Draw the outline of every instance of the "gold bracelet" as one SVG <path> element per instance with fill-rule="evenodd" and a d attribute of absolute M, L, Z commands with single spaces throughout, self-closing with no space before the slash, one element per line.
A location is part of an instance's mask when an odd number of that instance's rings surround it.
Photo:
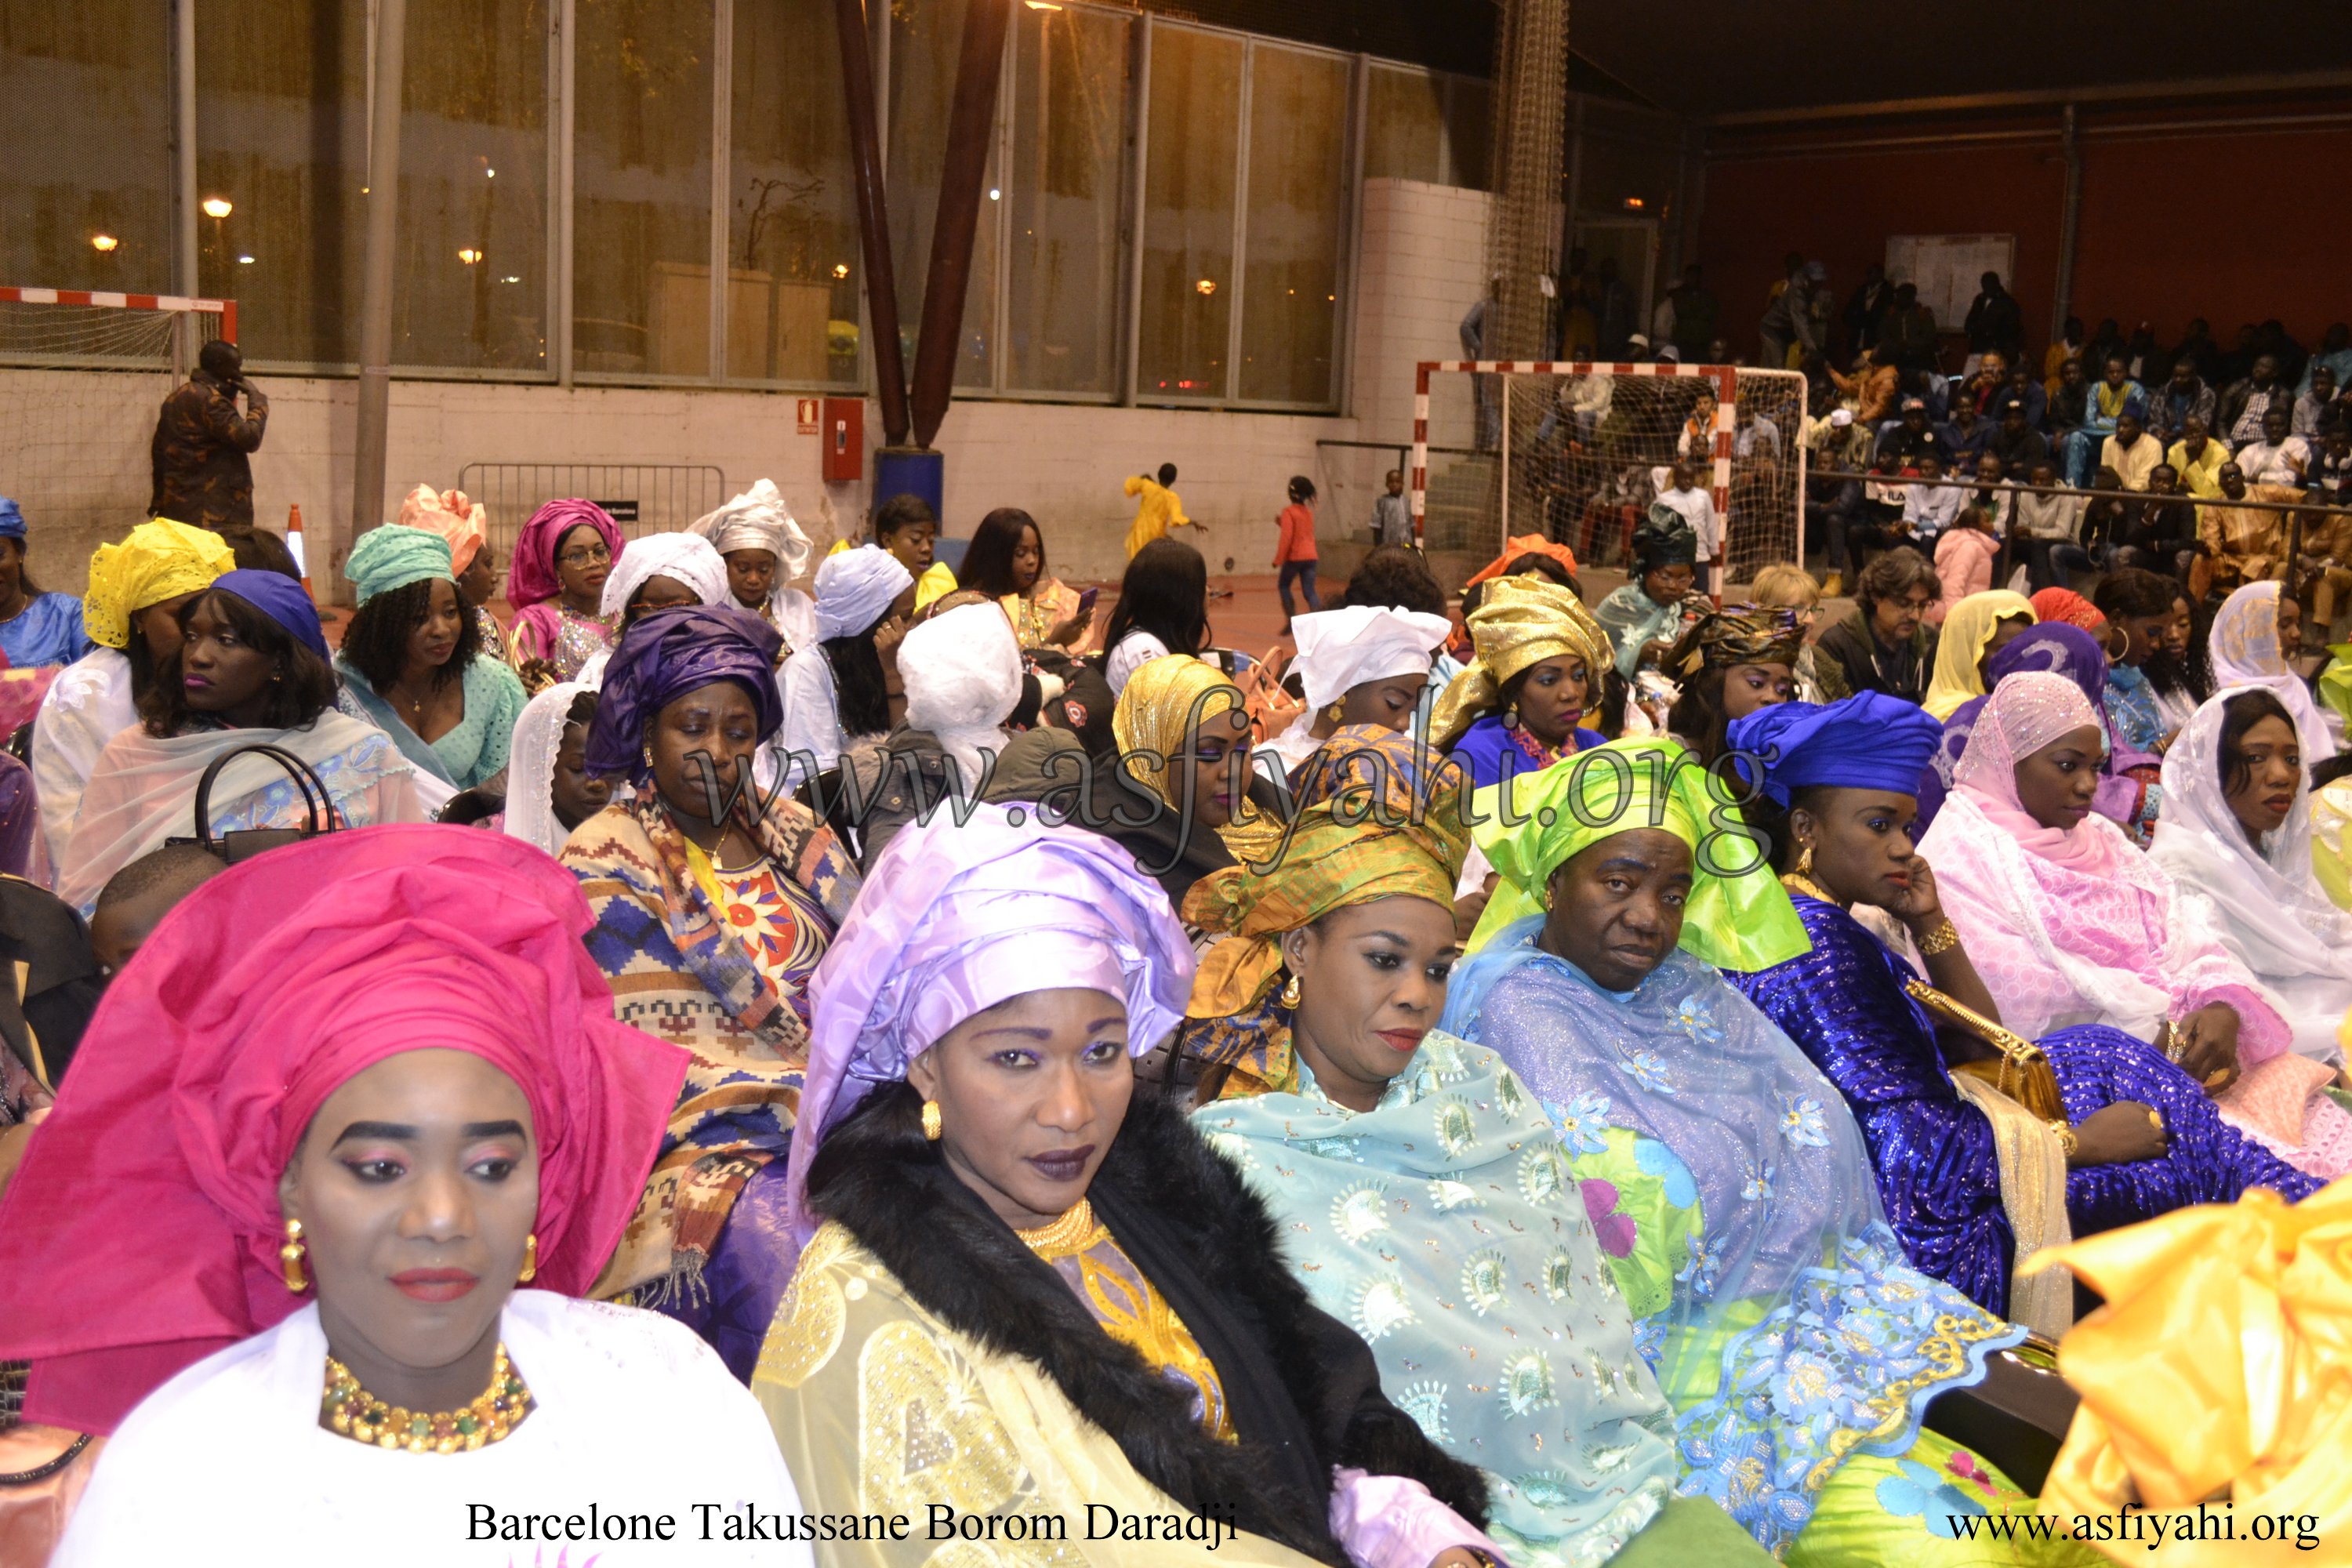
<path fill-rule="evenodd" d="M 1956 928 L 1948 918 L 1943 920 L 1937 928 L 1923 938 L 1916 939 L 1917 949 L 1923 956 L 1935 956 L 1948 951 L 1958 945 L 1960 939 Z"/>
<path fill-rule="evenodd" d="M 2074 1128 L 2065 1121 L 2053 1119 L 2046 1123 L 2060 1142 L 2063 1154 L 2070 1161 L 2079 1149 L 2079 1139 Z"/>

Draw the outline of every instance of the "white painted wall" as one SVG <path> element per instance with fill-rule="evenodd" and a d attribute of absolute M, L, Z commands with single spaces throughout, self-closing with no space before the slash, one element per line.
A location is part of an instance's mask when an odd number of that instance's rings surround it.
<path fill-rule="evenodd" d="M 1213 574 L 1267 572 L 1288 477 L 1308 474 L 1323 492 L 1318 531 L 1328 539 L 1353 538 L 1364 526 L 1388 454 L 1318 447 L 1318 440 L 1409 440 L 1414 362 L 1458 354 L 1457 322 L 1481 289 L 1486 195 L 1415 182 L 1381 179 L 1365 184 L 1349 414 L 1335 416 L 974 401 L 954 405 L 937 442 L 946 455 L 945 532 L 964 537 L 990 508 L 1020 506 L 1040 521 L 1055 573 L 1077 580 L 1117 581 L 1133 505 L 1120 491 L 1126 476 L 1177 463 L 1179 495 L 1205 531 L 1183 536 L 1203 551 Z M 814 537 L 820 535 L 820 437 L 797 434 L 794 394 L 667 388 L 576 388 L 441 381 L 395 381 L 392 388 L 385 517 L 417 481 L 449 487 L 472 462 L 711 463 L 739 489 L 763 475 L 781 486 Z M 0 371 L 0 491 L 22 501 L 44 585 L 79 592 L 89 549 L 141 520 L 147 493 L 146 444 L 161 384 L 155 378 Z M 282 530 L 290 506 L 299 504 L 310 541 L 313 581 L 323 599 L 341 569 L 331 544 L 348 540 L 356 388 L 353 381 L 256 374 L 272 404 L 268 440 L 254 458 L 257 521 Z M 831 499 L 845 526 L 855 527 L 868 506 L 865 485 L 832 487 Z M 1467 378 L 1446 377 L 1437 392 L 1444 408 L 1467 416 Z M 878 407 L 867 405 L 866 434 L 878 438 Z"/>

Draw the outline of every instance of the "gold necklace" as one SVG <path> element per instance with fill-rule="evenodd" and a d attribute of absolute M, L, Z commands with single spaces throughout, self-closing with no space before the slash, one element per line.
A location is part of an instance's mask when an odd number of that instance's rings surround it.
<path fill-rule="evenodd" d="M 450 1412 L 413 1412 L 368 1394 L 345 1365 L 331 1354 L 326 1357 L 321 1414 L 331 1429 L 356 1441 L 391 1450 L 443 1454 L 475 1450 L 504 1439 L 534 1406 L 533 1399 L 520 1374 L 514 1372 L 502 1342 L 497 1346 L 490 1381 L 484 1393 L 462 1408 Z"/>
<path fill-rule="evenodd" d="M 1785 888 L 1808 895 L 1823 902 L 1843 908 L 1843 903 L 1810 878 L 1797 872 L 1784 872 L 1780 879 Z"/>
<path fill-rule="evenodd" d="M 1079 1250 L 1090 1240 L 1097 1227 L 1089 1202 L 1082 1197 L 1076 1205 L 1056 1219 L 1043 1226 L 1033 1229 L 1017 1229 L 1016 1234 L 1024 1245 L 1043 1258 L 1049 1261 Z"/>

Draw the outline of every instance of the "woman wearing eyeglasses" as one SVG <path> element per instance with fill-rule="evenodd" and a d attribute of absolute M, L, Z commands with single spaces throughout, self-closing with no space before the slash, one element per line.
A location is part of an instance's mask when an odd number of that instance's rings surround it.
<path fill-rule="evenodd" d="M 509 648 L 510 659 L 531 692 L 574 678 L 592 658 L 612 647 L 619 618 L 603 614 L 602 589 L 625 545 L 615 522 L 603 509 L 585 500 L 567 499 L 547 502 L 529 521 L 519 534 L 509 573 L 509 600 L 517 608 Z"/>

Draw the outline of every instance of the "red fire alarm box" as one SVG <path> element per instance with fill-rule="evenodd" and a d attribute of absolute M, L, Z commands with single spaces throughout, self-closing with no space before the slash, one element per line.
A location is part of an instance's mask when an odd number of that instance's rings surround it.
<path fill-rule="evenodd" d="M 856 482 L 863 478 L 863 399 L 825 397 L 820 437 L 824 444 L 823 476 L 826 482 Z"/>

